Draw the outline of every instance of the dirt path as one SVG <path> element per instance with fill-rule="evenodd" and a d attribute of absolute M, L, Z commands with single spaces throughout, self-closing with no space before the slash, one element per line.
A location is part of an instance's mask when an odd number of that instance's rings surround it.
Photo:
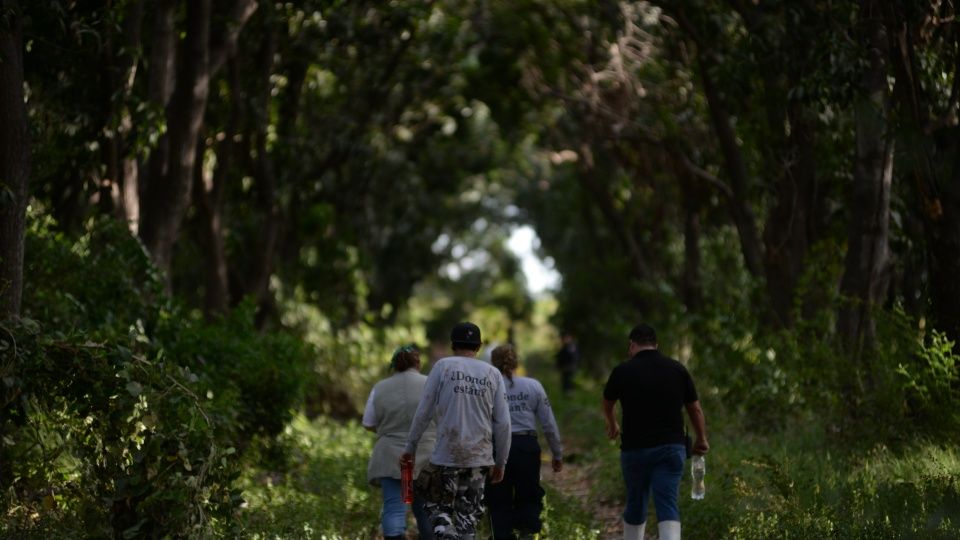
<path fill-rule="evenodd" d="M 559 474 L 553 474 L 549 460 L 542 465 L 541 476 L 543 483 L 572 498 L 581 502 L 595 519 L 601 530 L 600 540 L 620 540 L 622 536 L 621 515 L 623 506 L 619 503 L 599 500 L 594 497 L 591 487 L 591 479 L 595 477 L 596 465 L 584 464 L 577 462 L 564 464 L 563 471 Z"/>

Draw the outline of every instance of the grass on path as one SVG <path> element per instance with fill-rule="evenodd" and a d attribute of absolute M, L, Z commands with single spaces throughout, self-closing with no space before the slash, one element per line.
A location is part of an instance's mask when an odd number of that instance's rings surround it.
<path fill-rule="evenodd" d="M 686 539 L 797 539 L 820 538 L 865 539 L 887 538 L 960 539 L 960 452 L 922 440 L 897 448 L 861 441 L 862 449 L 830 438 L 816 418 L 795 419 L 790 430 L 764 435 L 753 433 L 734 419 L 725 417 L 719 405 L 705 397 L 712 449 L 707 458 L 707 497 L 702 501 L 690 500 L 688 474 L 682 479 L 680 505 Z M 321 418 L 311 422 L 298 416 L 283 436 L 288 449 L 287 470 L 278 474 L 273 467 L 253 467 L 241 479 L 247 504 L 240 516 L 244 537 L 257 539 L 308 538 L 367 540 L 378 538 L 380 492 L 366 484 L 365 472 L 373 437 L 354 422 L 340 424 Z M 544 382 L 558 417 L 567 453 L 565 471 L 556 475 L 545 466 L 543 476 L 547 496 L 542 540 L 603 539 L 619 538 L 624 491 L 620 476 L 618 444 L 605 438 L 600 407 L 601 383 L 584 380 L 571 396 L 561 396 L 555 374 L 534 364 L 530 373 Z M 647 533 L 656 533 L 655 517 L 650 513 Z"/>

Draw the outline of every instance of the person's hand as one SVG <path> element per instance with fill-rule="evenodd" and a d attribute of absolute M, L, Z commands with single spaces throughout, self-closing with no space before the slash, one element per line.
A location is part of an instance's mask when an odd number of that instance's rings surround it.
<path fill-rule="evenodd" d="M 563 462 L 562 458 L 558 458 L 560 459 L 553 459 L 552 462 L 552 468 L 555 473 L 560 473 L 563 467 Z"/>
<path fill-rule="evenodd" d="M 412 465 L 415 459 L 414 454 L 408 453 L 403 453 L 400 457 L 399 462 L 401 469 L 406 465 Z"/>
<path fill-rule="evenodd" d="M 709 444 L 706 439 L 701 439 L 698 437 L 694 443 L 692 450 L 693 455 L 704 455 L 709 452 Z"/>
<path fill-rule="evenodd" d="M 503 480 L 504 474 L 504 466 L 494 466 L 491 472 L 490 477 L 490 483 L 495 484 L 499 483 Z"/>
<path fill-rule="evenodd" d="M 620 425 L 615 421 L 611 423 L 608 423 L 606 428 L 607 436 L 611 440 L 615 439 L 619 436 L 620 432 Z"/>

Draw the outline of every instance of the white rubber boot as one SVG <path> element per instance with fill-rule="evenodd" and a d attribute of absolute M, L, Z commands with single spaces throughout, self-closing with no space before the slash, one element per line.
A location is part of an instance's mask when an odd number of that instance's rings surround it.
<path fill-rule="evenodd" d="M 624 540 L 644 540 L 645 527 L 646 523 L 645 522 L 638 525 L 632 525 L 624 521 L 623 524 L 624 528 L 624 532 L 623 536 Z"/>
<path fill-rule="evenodd" d="M 660 540 L 681 540 L 681 525 L 680 521 L 663 521 L 658 523 L 659 535 Z"/>

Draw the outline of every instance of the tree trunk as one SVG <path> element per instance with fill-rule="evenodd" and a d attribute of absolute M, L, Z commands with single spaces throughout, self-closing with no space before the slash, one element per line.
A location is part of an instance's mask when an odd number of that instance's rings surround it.
<path fill-rule="evenodd" d="M 216 168 L 208 178 L 201 169 L 195 181 L 194 193 L 195 205 L 200 226 L 200 243 L 204 248 L 206 260 L 204 265 L 205 281 L 204 313 L 208 318 L 227 312 L 231 304 L 229 280 L 229 269 L 223 230 L 224 208 L 224 190 L 240 149 L 236 141 L 244 113 L 239 67 L 233 58 L 228 64 L 228 76 L 230 101 L 229 114 L 224 131 L 218 135 L 219 142 L 216 148 Z M 204 146 L 201 142 L 197 152 L 204 152 Z M 202 154 L 197 158 L 202 159 Z"/>
<path fill-rule="evenodd" d="M 205 171 L 202 162 L 206 146 L 204 142 L 198 143 L 193 196 L 195 202 L 196 216 L 199 226 L 199 242 L 204 252 L 204 314 L 209 319 L 227 312 L 229 305 L 229 292 L 226 253 L 223 232 L 223 198 L 225 179 L 232 165 L 234 148 L 233 133 L 229 122 L 224 138 L 216 148 L 217 166 L 211 175 Z"/>
<path fill-rule="evenodd" d="M 888 33 L 889 59 L 897 79 L 894 90 L 899 116 L 905 129 L 901 147 L 908 156 L 909 175 L 916 185 L 920 207 L 916 213 L 922 217 L 929 275 L 929 290 L 933 327 L 944 332 L 956 343 L 960 343 L 960 291 L 960 225 L 960 148 L 960 130 L 955 126 L 933 128 L 931 120 L 931 111 L 935 98 L 930 97 L 920 80 L 921 68 L 917 52 L 914 47 L 918 23 L 909 19 L 896 3 L 884 2 L 883 7 Z M 946 130 L 946 133 L 936 133 L 937 129 Z M 953 77 L 958 74 L 955 67 Z"/>
<path fill-rule="evenodd" d="M 255 259 L 250 277 L 248 293 L 253 295 L 258 305 L 258 311 L 255 322 L 258 328 L 263 328 L 274 308 L 273 299 L 270 294 L 270 278 L 274 270 L 274 261 L 278 246 L 282 219 L 279 197 L 280 182 L 274 165 L 273 154 L 267 150 L 267 130 L 269 123 L 269 106 L 272 86 L 271 79 L 275 65 L 274 59 L 277 46 L 277 36 L 274 21 L 267 19 L 271 27 L 267 29 L 259 54 L 260 78 L 260 87 L 257 98 L 257 108 L 252 116 L 255 121 L 255 142 L 257 159 L 254 167 L 257 186 L 258 203 L 263 221 L 257 251 L 261 255 Z M 286 120 L 296 122 L 296 109 L 292 109 L 294 116 Z"/>
<path fill-rule="evenodd" d="M 794 306 L 797 286 L 803 272 L 805 260 L 810 243 L 811 219 L 815 204 L 816 169 L 815 160 L 814 122 L 800 103 L 788 104 L 787 119 L 791 127 L 789 135 L 784 134 L 785 145 L 775 153 L 773 161 L 767 165 L 773 171 L 779 171 L 775 186 L 775 201 L 764 228 L 764 270 L 767 294 L 770 300 L 774 328 L 788 328 L 794 325 Z M 782 118 L 777 124 L 781 130 L 784 123 Z M 769 92 L 777 92 L 778 88 L 768 88 Z"/>
<path fill-rule="evenodd" d="M 683 214 L 684 218 L 684 253 L 683 270 L 681 286 L 682 298 L 689 312 L 695 312 L 703 306 L 703 289 L 701 275 L 701 262 L 700 239 L 701 234 L 700 211 L 702 207 L 701 191 L 697 182 L 682 165 L 677 165 L 673 168 L 680 179 Z"/>
<path fill-rule="evenodd" d="M 954 350 L 960 350 L 960 282 L 960 225 L 960 168 L 960 157 L 957 153 L 960 148 L 954 148 L 954 173 L 950 182 L 945 182 L 941 192 L 941 199 L 942 214 L 939 219 L 929 221 L 927 226 L 930 266 L 930 286 L 934 327 L 944 332 L 955 344 Z M 960 133 L 954 133 L 954 140 L 960 139 Z"/>
<path fill-rule="evenodd" d="M 145 187 L 140 234 L 156 265 L 165 273 L 169 289 L 173 248 L 183 216 L 189 203 L 199 134 L 202 126 L 209 92 L 210 72 L 209 73 L 211 0 L 195 0 L 188 3 L 186 36 L 173 94 L 166 112 L 168 131 L 166 135 L 170 161 L 165 175 L 151 178 L 150 184 Z"/>
<path fill-rule="evenodd" d="M 757 228 L 756 219 L 749 205 L 748 187 L 749 177 L 745 161 L 736 139 L 728 112 L 710 73 L 712 62 L 705 57 L 708 53 L 698 47 L 696 52 L 704 93 L 707 99 L 709 113 L 714 130 L 717 136 L 728 174 L 733 195 L 729 200 L 733 220 L 736 225 L 747 270 L 755 277 L 763 277 L 763 267 L 762 246 Z"/>
<path fill-rule="evenodd" d="M 23 47 L 20 6 L 15 0 L 0 0 L 0 322 L 19 317 L 20 313 L 23 287 L 24 239 L 26 221 L 26 208 L 29 194 L 28 185 L 30 170 L 30 147 L 28 121 L 23 91 L 24 78 L 23 63 Z M 0 442 L 0 490 L 5 492 L 14 482 L 12 448 Z M 19 405 L 15 402 L 0 407 L 0 439 L 6 436 L 5 428 L 23 416 Z"/>
<path fill-rule="evenodd" d="M 215 33 L 216 41 L 211 47 L 212 0 L 192 0 L 187 3 L 186 36 L 182 49 L 173 93 L 165 110 L 168 132 L 163 138 L 168 146 L 165 156 L 157 155 L 163 161 L 155 168 L 151 166 L 151 177 L 143 192 L 140 235 L 158 267 L 166 274 L 168 290 L 170 289 L 170 272 L 174 246 L 182 220 L 190 201 L 197 145 L 205 114 L 209 93 L 210 81 L 235 48 L 241 30 L 257 7 L 256 0 L 238 0 L 232 3 L 224 27 Z M 157 83 L 162 91 L 163 80 Z"/>
<path fill-rule="evenodd" d="M 19 3 L 12 0 L 1 0 L 0 5 L 0 320 L 19 316 L 22 298 L 23 284 L 24 240 L 26 221 L 26 209 L 29 195 L 28 184 L 30 169 L 30 146 L 27 114 L 23 91 L 24 80 L 22 26 Z"/>
<path fill-rule="evenodd" d="M 157 7 L 154 11 L 148 74 L 148 98 L 152 105 L 165 111 L 172 95 L 175 79 L 177 44 L 176 11 L 178 0 L 159 0 Z M 137 185 L 125 184 L 124 196 L 128 201 L 131 230 L 138 232 L 142 215 L 141 202 L 145 196 L 146 188 L 151 184 L 153 179 L 160 182 L 167 173 L 169 162 L 169 146 L 167 136 L 162 136 L 151 151 L 149 161 L 138 161 L 138 170 Z M 136 212 L 132 210 L 135 206 Z"/>
<path fill-rule="evenodd" d="M 105 176 L 101 181 L 101 204 L 106 204 L 108 198 L 113 212 L 121 219 L 128 223 L 132 232 L 136 233 L 139 219 L 139 199 L 137 195 L 138 175 L 137 163 L 129 144 L 129 136 L 133 126 L 129 108 L 129 99 L 133 91 L 138 62 L 137 52 L 141 49 L 141 32 L 144 13 L 144 0 L 129 3 L 123 17 L 121 51 L 118 55 L 115 51 L 117 36 L 108 31 L 104 49 L 104 63 L 106 86 L 109 91 L 104 92 L 107 103 L 103 143 Z"/>
<path fill-rule="evenodd" d="M 886 32 L 880 17 L 877 0 L 862 0 L 861 5 L 860 24 L 869 46 L 866 71 L 861 82 L 863 98 L 855 108 L 856 142 L 853 184 L 849 191 L 848 207 L 850 211 L 848 230 L 848 247 L 840 290 L 843 301 L 837 320 L 837 331 L 843 347 L 859 360 L 863 352 L 874 345 L 875 327 L 872 311 L 884 301 L 889 281 L 889 255 L 888 239 L 891 189 L 893 168 L 893 139 L 889 125 L 890 107 L 887 85 L 886 59 L 883 52 L 886 46 Z"/>

